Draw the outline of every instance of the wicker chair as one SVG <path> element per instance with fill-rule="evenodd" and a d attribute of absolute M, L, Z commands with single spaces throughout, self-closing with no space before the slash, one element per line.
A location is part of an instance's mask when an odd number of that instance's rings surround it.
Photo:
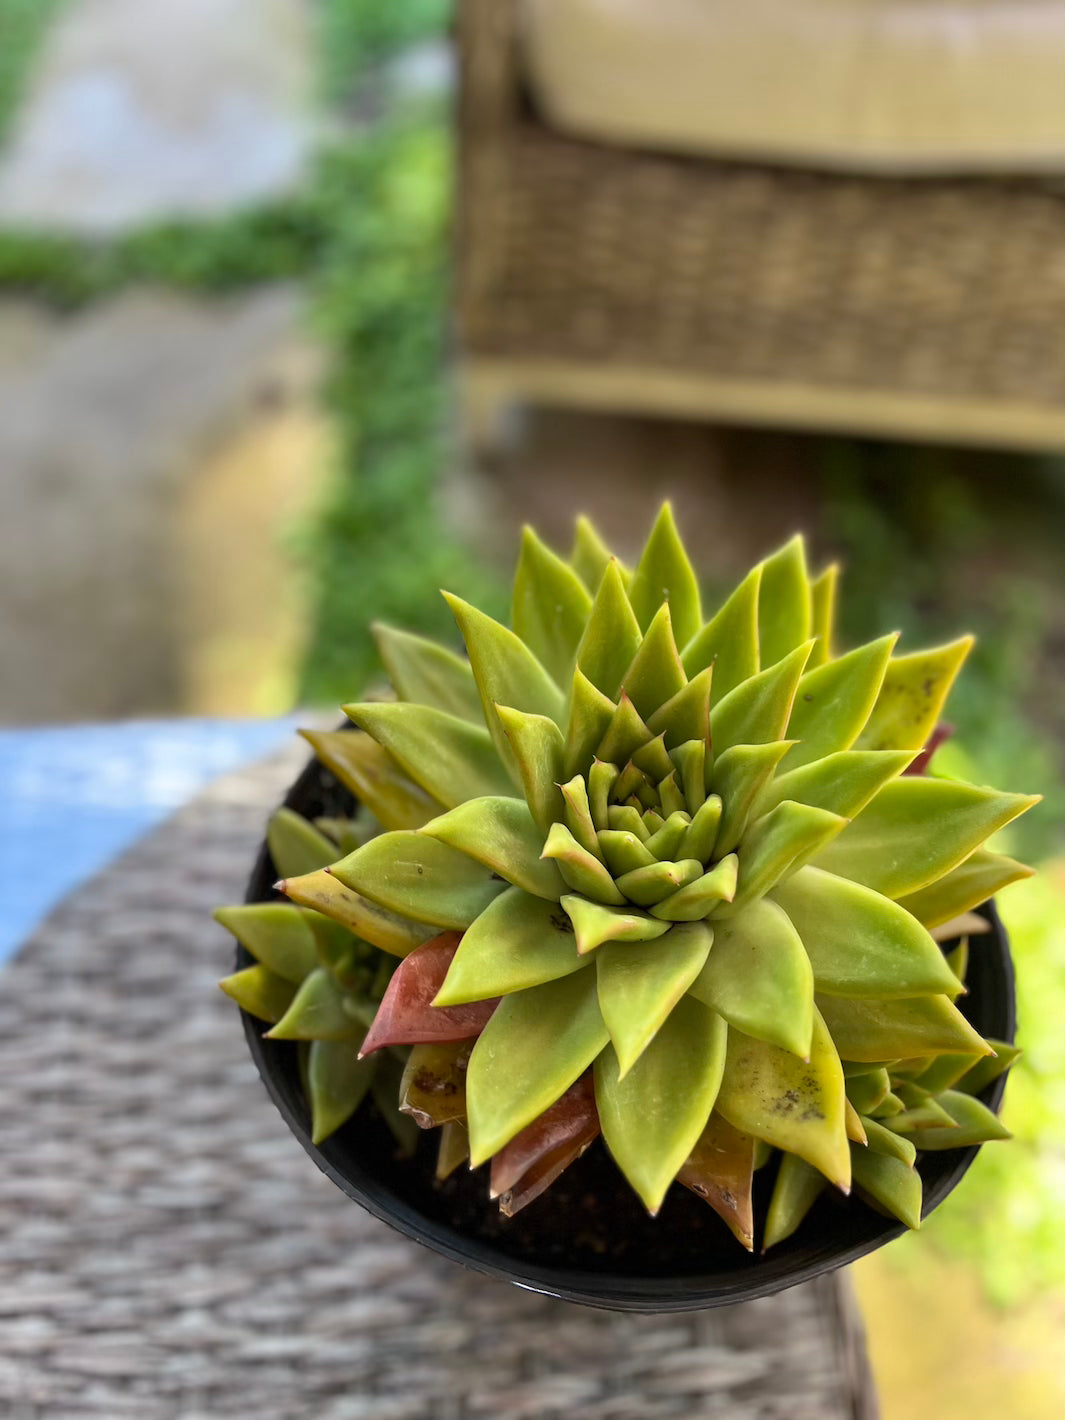
<path fill-rule="evenodd" d="M 470 430 L 481 440 L 501 405 L 522 401 L 1029 449 L 1065 449 L 1065 182 L 1050 178 L 897 178 L 851 175 L 623 149 L 567 137 L 539 120 L 522 80 L 517 0 L 460 0 L 460 196 L 458 230 L 458 327 Z"/>

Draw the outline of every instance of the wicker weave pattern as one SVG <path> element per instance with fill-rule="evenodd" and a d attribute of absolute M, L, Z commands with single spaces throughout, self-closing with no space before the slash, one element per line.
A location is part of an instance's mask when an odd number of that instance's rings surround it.
<path fill-rule="evenodd" d="M 600 1313 L 561 1304 L 474 1276 L 430 1254 L 362 1213 L 319 1175 L 285 1130 L 253 1072 L 235 1015 L 214 984 L 232 957 L 230 941 L 207 918 L 213 903 L 238 899 L 265 813 L 298 763 L 291 757 L 223 782 L 66 903 L 4 973 L 0 1012 L 0 1066 L 6 1086 L 0 1177 L 0 1413 L 8 1420 L 222 1420 L 466 1420 L 682 1420 L 874 1420 L 858 1324 L 844 1283 L 832 1277 L 744 1307 L 665 1318 Z"/>
<path fill-rule="evenodd" d="M 645 366 L 695 375 L 1065 408 L 1065 189 L 1034 180 L 905 180 L 836 175 L 627 151 L 563 138 L 535 120 L 521 101 L 513 37 L 505 21 L 516 0 L 464 0 L 459 318 L 469 355 Z"/>

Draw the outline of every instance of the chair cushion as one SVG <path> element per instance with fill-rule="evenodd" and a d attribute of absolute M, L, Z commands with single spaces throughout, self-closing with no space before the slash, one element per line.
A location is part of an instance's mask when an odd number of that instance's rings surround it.
<path fill-rule="evenodd" d="M 574 134 L 616 144 L 892 173 L 1065 171 L 1065 4 L 1057 0 L 724 0 L 521 0 L 524 60 L 534 95 L 548 122 Z"/>

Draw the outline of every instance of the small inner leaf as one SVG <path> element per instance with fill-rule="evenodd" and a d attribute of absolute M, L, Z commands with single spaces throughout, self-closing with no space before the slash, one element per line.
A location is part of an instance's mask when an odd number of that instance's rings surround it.
<path fill-rule="evenodd" d="M 587 774 L 596 750 L 607 732 L 616 709 L 615 703 L 597 689 L 578 667 L 574 670 L 564 757 L 564 777 L 569 778 L 578 773 Z"/>
<path fill-rule="evenodd" d="M 654 615 L 638 649 L 622 680 L 622 688 L 632 701 L 638 712 L 645 719 L 686 686 L 687 680 L 673 634 L 670 607 L 667 603 L 660 606 Z"/>
<path fill-rule="evenodd" d="M 630 942 L 649 941 L 662 936 L 669 926 L 633 909 L 616 908 L 593 902 L 575 893 L 562 897 L 561 905 L 573 924 L 579 955 L 584 956 L 609 941 Z"/>
<path fill-rule="evenodd" d="M 564 823 L 556 822 L 551 827 L 543 851 L 543 856 L 558 863 L 563 879 L 577 893 L 603 903 L 621 905 L 625 900 L 606 868 L 595 856 L 582 848 Z"/>
<path fill-rule="evenodd" d="M 680 888 L 673 894 L 650 909 L 652 915 L 673 922 L 694 922 L 706 917 L 711 911 L 722 903 L 731 902 L 736 891 L 738 868 L 738 860 L 735 854 L 730 854 L 721 860 L 711 869 Z"/>
<path fill-rule="evenodd" d="M 703 867 L 697 860 L 684 860 L 678 863 L 667 861 L 658 862 L 623 875 L 617 881 L 617 887 L 625 899 L 645 907 L 651 907 L 702 875 Z"/>

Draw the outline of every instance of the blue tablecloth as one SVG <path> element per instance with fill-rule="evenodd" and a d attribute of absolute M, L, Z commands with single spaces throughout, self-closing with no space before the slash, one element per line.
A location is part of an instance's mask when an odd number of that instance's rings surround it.
<path fill-rule="evenodd" d="M 5 881 L 0 922 L 0 963 L 13 953 L 42 918 L 67 892 L 93 875 L 144 832 L 194 796 L 209 780 L 269 752 L 284 742 L 298 724 L 294 718 L 276 720 L 170 720 L 33 729 L 0 730 L 0 855 Z"/>

